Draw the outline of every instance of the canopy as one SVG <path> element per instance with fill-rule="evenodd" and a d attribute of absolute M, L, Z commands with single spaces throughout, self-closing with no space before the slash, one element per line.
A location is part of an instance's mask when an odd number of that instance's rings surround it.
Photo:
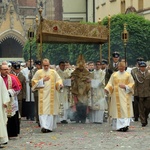
<path fill-rule="evenodd" d="M 99 25 L 95 25 L 79 23 L 63 21 L 59 21 L 42 19 L 42 20 L 39 25 L 37 31 L 37 40 L 39 43 L 42 39 L 42 43 L 82 43 L 91 43 L 102 44 L 107 42 L 108 40 L 108 29 L 104 26 L 97 24 Z"/>

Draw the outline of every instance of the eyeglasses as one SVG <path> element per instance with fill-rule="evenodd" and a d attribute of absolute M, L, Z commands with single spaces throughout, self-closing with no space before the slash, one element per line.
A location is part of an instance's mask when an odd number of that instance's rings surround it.
<path fill-rule="evenodd" d="M 49 65 L 42 65 L 45 67 L 49 67 Z"/>
<path fill-rule="evenodd" d="M 6 70 L 10 70 L 8 69 L 0 69 L 6 71 Z"/>

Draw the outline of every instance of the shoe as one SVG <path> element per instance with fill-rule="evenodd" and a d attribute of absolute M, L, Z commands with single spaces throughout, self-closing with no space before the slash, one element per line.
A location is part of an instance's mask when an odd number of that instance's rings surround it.
<path fill-rule="evenodd" d="M 62 124 L 67 124 L 69 123 L 65 120 L 61 121 Z"/>
<path fill-rule="evenodd" d="M 41 131 L 43 133 L 47 133 L 52 132 L 52 131 L 48 129 L 42 128 Z"/>
<path fill-rule="evenodd" d="M 47 133 L 47 129 L 43 128 L 41 130 L 42 133 Z"/>
<path fill-rule="evenodd" d="M 0 145 L 0 148 L 4 148 L 4 146 Z"/>
<path fill-rule="evenodd" d="M 48 130 L 47 128 L 47 132 L 52 132 L 52 130 Z"/>
<path fill-rule="evenodd" d="M 129 128 L 127 127 L 129 126 L 122 128 L 123 132 L 129 131 L 128 130 Z"/>
<path fill-rule="evenodd" d="M 84 124 L 85 124 L 86 120 L 81 120 L 81 123 Z"/>
<path fill-rule="evenodd" d="M 116 131 L 123 131 L 123 128 L 121 128 Z"/>
<path fill-rule="evenodd" d="M 5 145 L 8 144 L 7 141 L 6 143 L 2 143 L 1 145 Z"/>
<path fill-rule="evenodd" d="M 138 118 L 135 118 L 134 120 L 135 122 L 138 121 Z"/>
<path fill-rule="evenodd" d="M 36 120 L 34 118 L 30 118 L 32 122 L 33 121 Z"/>
<path fill-rule="evenodd" d="M 147 124 L 148 123 L 142 123 L 142 127 L 145 127 Z"/>
<path fill-rule="evenodd" d="M 128 125 L 127 127 L 121 128 L 116 131 L 120 131 L 125 132 L 129 130 L 129 129 Z"/>

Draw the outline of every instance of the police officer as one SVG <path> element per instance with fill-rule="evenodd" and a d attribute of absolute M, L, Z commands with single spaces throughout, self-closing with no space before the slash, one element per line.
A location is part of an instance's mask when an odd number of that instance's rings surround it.
<path fill-rule="evenodd" d="M 148 121 L 147 121 L 150 110 L 150 73 L 146 68 L 147 65 L 146 64 L 144 61 L 141 61 L 139 64 L 139 70 L 136 74 L 135 76 L 136 78 L 135 82 L 136 82 L 137 89 L 137 93 L 139 98 L 139 114 L 142 126 L 143 127 L 145 127 L 148 123 Z"/>
<path fill-rule="evenodd" d="M 110 65 L 109 69 L 110 69 L 114 72 L 118 71 L 118 67 L 120 56 L 119 52 L 115 51 L 114 53 L 113 51 L 112 58 L 112 63 Z"/>
<path fill-rule="evenodd" d="M 133 104 L 134 116 L 134 121 L 138 121 L 139 115 L 139 106 L 138 108 L 139 99 L 138 95 L 136 82 L 135 82 L 134 93 L 134 100 Z M 139 65 L 142 60 L 143 62 L 143 58 L 142 57 L 138 57 L 137 60 L 136 66 L 131 70 L 131 74 L 134 80 L 135 81 L 136 81 L 136 75 L 139 70 Z"/>

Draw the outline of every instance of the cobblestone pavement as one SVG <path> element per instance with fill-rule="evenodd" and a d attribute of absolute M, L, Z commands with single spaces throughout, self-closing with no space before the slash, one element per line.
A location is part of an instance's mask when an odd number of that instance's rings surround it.
<path fill-rule="evenodd" d="M 28 121 L 22 120 L 21 125 L 21 134 L 19 135 L 19 139 L 15 140 L 10 140 L 4 149 L 11 150 L 85 150 L 83 149 L 92 150 L 150 150 L 150 125 L 147 126 L 142 128 L 140 122 L 134 122 L 132 123 L 128 132 L 124 132 L 112 131 L 109 123 L 97 124 L 85 123 L 87 124 L 77 124 L 73 122 L 64 125 L 62 124 L 58 124 L 58 128 L 54 131 L 51 133 L 41 133 L 40 129 L 34 121 Z"/>

